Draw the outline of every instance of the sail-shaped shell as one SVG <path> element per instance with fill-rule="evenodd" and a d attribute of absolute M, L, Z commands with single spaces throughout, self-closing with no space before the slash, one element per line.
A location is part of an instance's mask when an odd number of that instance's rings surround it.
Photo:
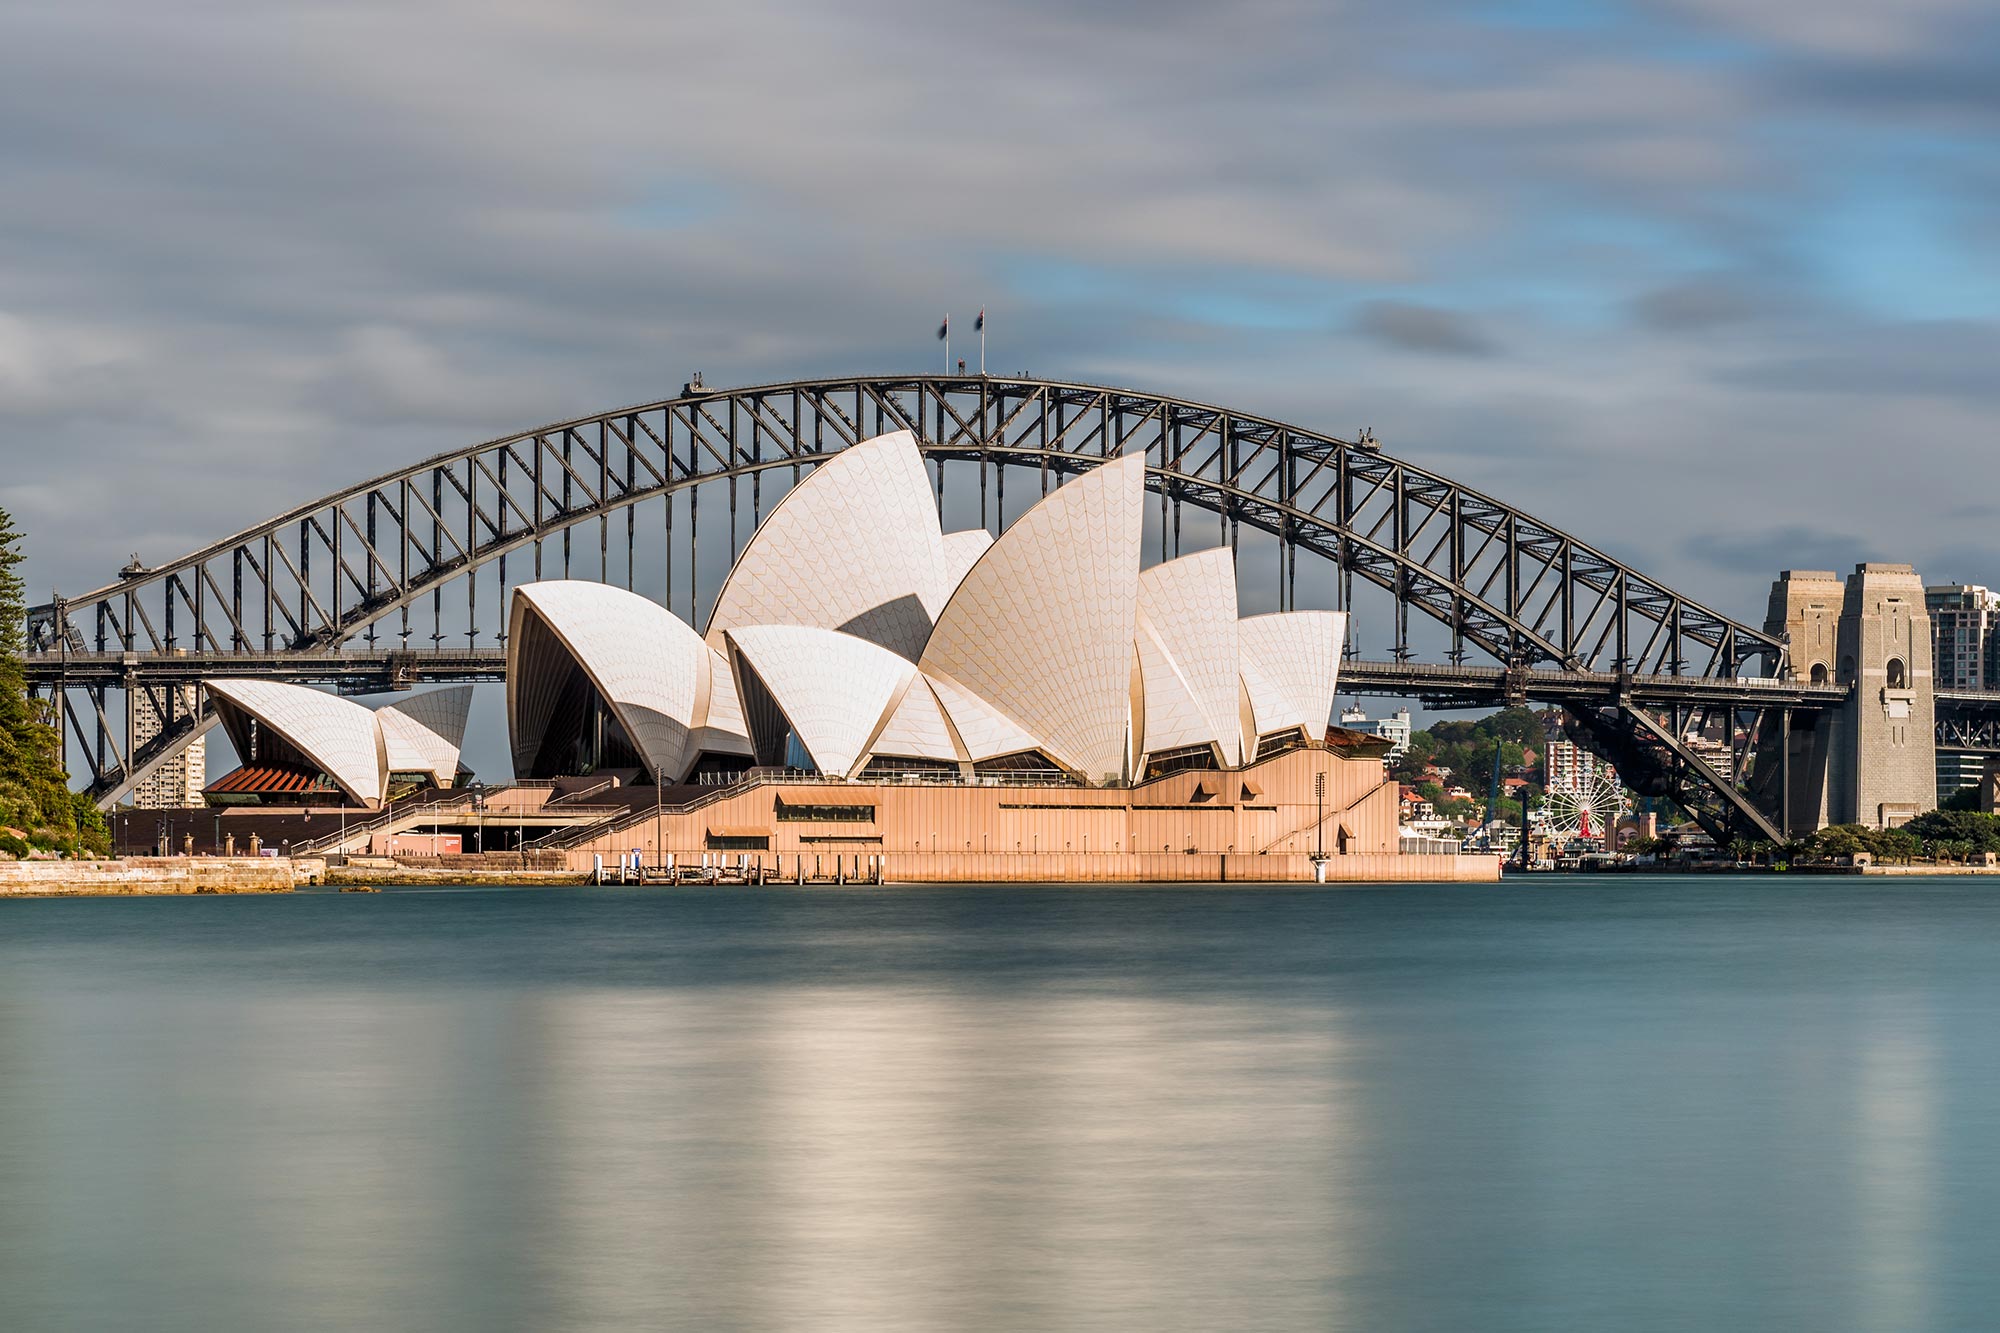
<path fill-rule="evenodd" d="M 792 625 L 754 625 L 732 628 L 726 636 L 741 665 L 755 675 L 782 712 L 786 723 L 822 773 L 843 777 L 857 771 L 868 743 L 917 670 L 908 660 L 864 639 L 834 630 Z"/>
<path fill-rule="evenodd" d="M 1248 617 L 1239 622 L 1239 647 L 1244 694 L 1252 720 L 1245 739 L 1246 747 L 1254 747 L 1257 737 L 1295 730 L 1314 740 L 1323 738 L 1333 711 L 1346 618 L 1344 612 L 1298 611 Z"/>
<path fill-rule="evenodd" d="M 249 679 L 212 679 L 203 683 L 216 704 L 220 720 L 245 765 L 263 757 L 253 738 L 252 720 L 275 734 L 308 763 L 316 767 L 356 801 L 369 806 L 380 804 L 386 790 L 388 767 L 375 713 L 362 705 L 319 689 L 273 681 Z"/>
<path fill-rule="evenodd" d="M 448 786 L 456 778 L 474 687 L 464 685 L 422 693 L 377 710 L 374 715 L 382 733 L 387 767 L 390 773 L 420 772 L 429 775 L 438 786 Z"/>
<path fill-rule="evenodd" d="M 693 630 L 658 603 L 609 585 L 577 579 L 523 584 L 515 589 L 509 630 L 508 714 L 517 774 L 536 774 L 537 760 L 551 727 L 565 724 L 569 682 L 574 668 L 583 671 L 648 770 L 675 782 L 690 769 L 699 753 L 693 737 L 696 717 L 703 716 L 709 697 L 715 655 Z"/>
<path fill-rule="evenodd" d="M 945 534 L 943 541 L 944 564 L 942 575 L 934 584 L 932 612 L 933 619 L 939 614 L 965 576 L 994 543 L 994 537 L 982 527 Z"/>
<path fill-rule="evenodd" d="M 1143 684 L 1142 745 L 1150 753 L 1204 744 L 1213 744 L 1224 766 L 1237 766 L 1241 756 L 1239 709 L 1239 641 L 1234 554 L 1227 547 L 1219 547 L 1161 563 L 1139 576 L 1138 657 Z"/>
<path fill-rule="evenodd" d="M 828 456 L 777 505 L 758 528 L 725 580 L 708 625 L 707 641 L 720 651 L 727 631 L 749 625 L 790 625 L 842 630 L 913 660 L 921 651 L 942 596 L 935 588 L 950 572 L 928 473 L 911 433 L 902 431 L 868 439 Z"/>
<path fill-rule="evenodd" d="M 928 680 L 920 673 L 914 673 L 868 747 L 868 754 L 959 763 L 967 757 L 955 740 L 951 726 Z"/>
<path fill-rule="evenodd" d="M 1061 487 L 1020 517 L 974 565 L 943 608 L 919 663 L 926 674 L 958 684 L 1032 736 L 1051 757 L 1091 782 L 1119 777 L 1125 766 L 1143 507 L 1144 457 L 1136 454 L 1107 462 Z"/>

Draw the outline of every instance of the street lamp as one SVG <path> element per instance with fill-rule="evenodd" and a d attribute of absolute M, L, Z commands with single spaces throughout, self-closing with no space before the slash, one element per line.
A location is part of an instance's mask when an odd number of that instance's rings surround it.
<path fill-rule="evenodd" d="M 1324 771 L 1315 772 L 1314 779 L 1317 811 L 1316 828 L 1316 859 L 1324 860 L 1324 807 L 1326 776 Z"/>

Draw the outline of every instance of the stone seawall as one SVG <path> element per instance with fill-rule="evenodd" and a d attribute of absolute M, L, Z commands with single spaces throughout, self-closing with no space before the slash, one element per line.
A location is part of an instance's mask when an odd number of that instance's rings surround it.
<path fill-rule="evenodd" d="M 282 893 L 291 892 L 297 879 L 311 868 L 286 858 L 146 857 L 98 861 L 0 861 L 0 897 Z"/>

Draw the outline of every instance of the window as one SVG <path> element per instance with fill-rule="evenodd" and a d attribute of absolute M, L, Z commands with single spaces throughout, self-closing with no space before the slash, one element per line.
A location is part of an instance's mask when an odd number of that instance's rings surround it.
<path fill-rule="evenodd" d="M 1889 689 L 1908 689 L 1907 672 L 1904 662 L 1899 658 L 1890 658 L 1887 664 L 1887 682 Z"/>
<path fill-rule="evenodd" d="M 775 818 L 780 822 L 824 822 L 869 823 L 876 819 L 876 806 L 861 804 L 789 804 L 779 797 L 775 804 Z"/>
<path fill-rule="evenodd" d="M 1202 744 L 1157 752 L 1149 756 L 1145 777 L 1149 780 L 1171 773 L 1191 769 L 1213 770 L 1217 767 L 1213 749 L 1209 744 Z"/>
<path fill-rule="evenodd" d="M 1825 663 L 1814 663 L 1811 668 L 1810 675 L 1810 682 L 1814 685 L 1824 685 L 1828 683 L 1828 671 Z"/>
<path fill-rule="evenodd" d="M 706 836 L 706 847 L 710 850 L 753 851 L 769 851 L 769 836 L 711 833 Z"/>

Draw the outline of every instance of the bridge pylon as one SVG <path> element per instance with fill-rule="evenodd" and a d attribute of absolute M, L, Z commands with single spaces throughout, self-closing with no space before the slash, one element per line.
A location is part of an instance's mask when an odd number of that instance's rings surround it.
<path fill-rule="evenodd" d="M 1936 805 L 1935 710 L 1931 633 L 1922 580 L 1910 564 L 1863 563 L 1843 581 L 1831 571 L 1785 570 L 1772 587 L 1765 632 L 1786 637 L 1792 670 L 1811 684 L 1831 683 L 1849 692 L 1842 708 L 1792 717 L 1785 733 L 1782 793 L 1771 793 L 1768 773 L 1759 786 L 1784 808 L 1786 829 L 1794 836 L 1831 824 L 1854 823 L 1893 828 Z"/>

